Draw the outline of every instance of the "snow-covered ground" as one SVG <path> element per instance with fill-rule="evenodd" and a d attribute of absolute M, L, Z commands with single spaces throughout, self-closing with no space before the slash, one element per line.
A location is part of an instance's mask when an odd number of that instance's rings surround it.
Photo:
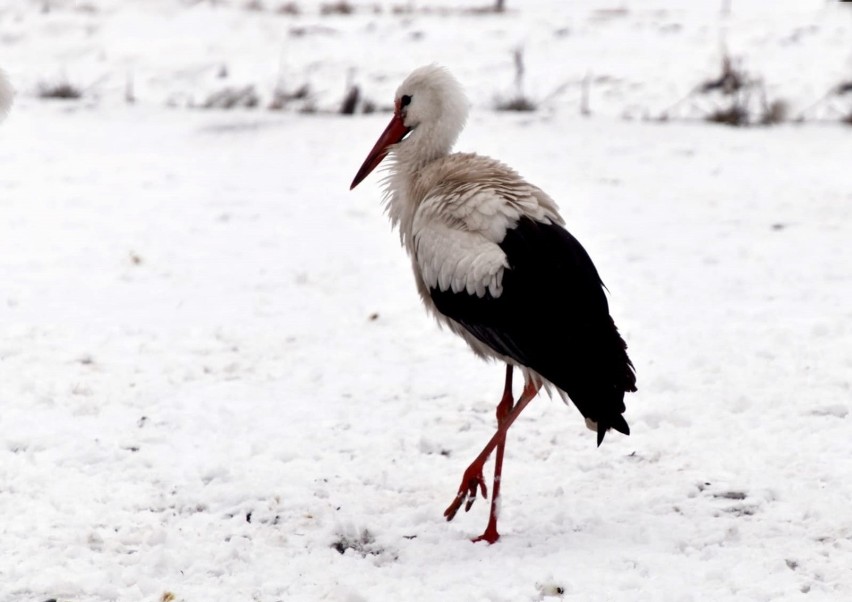
<path fill-rule="evenodd" d="M 39 3 L 11 0 L 0 9 L 0 61 L 19 93 L 0 134 L 0 598 L 8 600 L 319 600 L 648 600 L 850 600 L 852 592 L 852 129 L 835 123 L 737 130 L 697 123 L 625 121 L 621 115 L 659 111 L 717 70 L 719 26 L 775 92 L 802 108 L 850 73 L 851 12 L 827 2 L 734 2 L 721 26 L 717 1 L 684 10 L 676 0 L 646 2 L 636 8 L 602 2 L 531 2 L 507 17 L 373 13 L 328 17 L 307 2 L 299 17 L 244 10 L 241 3 L 118 2 Z M 453 497 L 463 470 L 492 433 L 504 368 L 480 362 L 451 334 L 439 331 L 419 306 L 406 258 L 381 212 L 377 176 L 348 193 L 349 181 L 388 119 L 385 114 L 348 118 L 325 113 L 342 98 L 348 72 L 379 105 L 387 104 L 400 75 L 432 59 L 447 64 L 467 83 L 475 111 L 457 147 L 500 157 L 559 200 L 571 230 L 588 248 L 611 292 L 611 306 L 637 366 L 640 392 L 627 398 L 631 437 L 611 434 L 599 450 L 576 411 L 546 397 L 535 401 L 510 431 L 503 489 L 502 540 L 495 546 L 468 542 L 486 523 L 487 503 L 447 524 L 440 514 Z M 310 82 L 318 112 L 200 111 L 165 106 L 176 99 L 202 101 L 223 61 L 231 78 L 256 85 L 265 102 L 282 71 L 288 86 Z M 553 97 L 535 114 L 494 113 L 494 97 L 512 91 L 511 50 L 520 43 L 526 48 L 527 92 L 539 98 L 589 72 L 607 76 L 593 90 L 591 119 L 577 116 L 577 86 Z M 63 74 L 89 88 L 81 101 L 38 101 L 37 84 Z M 123 104 L 127 66 L 133 66 L 136 104 Z"/>

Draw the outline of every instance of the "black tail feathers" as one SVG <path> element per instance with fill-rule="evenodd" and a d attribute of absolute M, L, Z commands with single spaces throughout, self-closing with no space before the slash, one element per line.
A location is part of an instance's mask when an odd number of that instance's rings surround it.
<path fill-rule="evenodd" d="M 618 415 L 611 417 L 607 420 L 600 420 L 597 424 L 597 446 L 601 445 L 608 430 L 612 428 L 621 433 L 629 436 L 630 432 L 629 425 L 621 414 Z"/>

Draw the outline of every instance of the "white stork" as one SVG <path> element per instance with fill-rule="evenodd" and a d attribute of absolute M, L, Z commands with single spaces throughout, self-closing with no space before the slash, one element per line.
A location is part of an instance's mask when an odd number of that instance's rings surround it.
<path fill-rule="evenodd" d="M 417 289 L 428 311 L 453 332 L 463 338 L 477 355 L 507 363 L 504 394 L 497 408 L 498 430 L 465 472 L 456 497 L 443 515 L 450 521 L 462 505 L 469 511 L 479 490 L 488 497 L 482 467 L 496 447 L 491 510 L 485 532 L 473 541 L 495 542 L 500 537 L 497 528 L 498 501 L 505 439 L 509 427 L 542 387 L 556 390 L 566 402 L 570 399 L 585 418 L 588 427 L 597 432 L 598 446 L 610 428 L 629 435 L 629 426 L 623 417 L 625 392 L 636 390 L 635 371 L 609 312 L 601 278 L 584 248 L 564 227 L 556 204 L 547 194 L 498 161 L 474 154 L 449 153 L 466 121 L 469 103 L 459 83 L 446 69 L 434 65 L 415 69 L 396 90 L 394 115 L 356 175 L 350 188 L 357 186 L 389 153 L 391 157 L 385 192 L 386 209 L 412 261 Z M 513 399 L 512 376 L 515 365 L 522 371 L 526 383 L 516 406 Z"/>

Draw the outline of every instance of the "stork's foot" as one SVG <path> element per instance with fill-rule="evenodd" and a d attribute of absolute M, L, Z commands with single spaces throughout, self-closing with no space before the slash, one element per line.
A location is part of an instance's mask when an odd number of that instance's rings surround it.
<path fill-rule="evenodd" d="M 496 527 L 496 519 L 494 522 L 490 521 L 484 533 L 481 535 L 473 539 L 472 542 L 476 543 L 481 541 L 485 541 L 490 544 L 496 543 L 500 537 Z"/>
<path fill-rule="evenodd" d="M 481 490 L 483 498 L 487 498 L 488 495 L 487 488 L 482 472 L 482 466 L 474 463 L 467 468 L 464 474 L 461 485 L 455 498 L 448 508 L 444 512 L 447 521 L 451 521 L 464 503 L 465 507 L 465 512 L 469 511 L 476 499 L 477 495 L 477 490 Z"/>

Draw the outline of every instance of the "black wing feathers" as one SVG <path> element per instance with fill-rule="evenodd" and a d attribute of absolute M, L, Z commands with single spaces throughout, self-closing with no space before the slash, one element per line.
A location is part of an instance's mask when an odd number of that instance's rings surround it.
<path fill-rule="evenodd" d="M 503 272 L 503 293 L 496 299 L 488 293 L 483 297 L 432 288 L 430 292 L 438 310 L 462 325 L 476 337 L 496 351 L 534 370 L 566 392 L 583 415 L 598 422 L 598 444 L 609 427 L 629 435 L 629 427 L 621 415 L 625 409 L 623 398 L 625 391 L 635 391 L 635 372 L 626 352 L 626 346 L 610 316 L 602 282 L 592 261 L 580 243 L 561 226 L 522 218 L 499 245 L 507 256 L 510 267 Z"/>

